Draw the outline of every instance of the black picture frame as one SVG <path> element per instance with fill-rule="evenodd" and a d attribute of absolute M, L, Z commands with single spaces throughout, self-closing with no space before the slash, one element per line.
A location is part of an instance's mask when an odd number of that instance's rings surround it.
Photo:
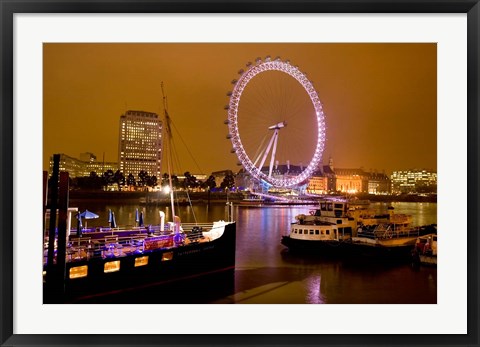
<path fill-rule="evenodd" d="M 480 7 L 479 0 L 424 0 L 420 1 L 356 0 L 264 0 L 228 1 L 160 0 L 142 1 L 128 0 L 118 1 L 98 0 L 88 1 L 44 0 L 34 1 L 0 0 L 1 29 L 1 118 L 0 189 L 1 195 L 0 208 L 0 257 L 1 261 L 0 300 L 0 342 L 2 346 L 56 346 L 119 345 L 145 346 L 149 345 L 172 346 L 222 345 L 246 346 L 289 345 L 293 346 L 320 345 L 324 346 L 411 345 L 479 346 L 479 273 L 478 202 L 480 194 L 478 181 L 479 173 L 479 95 L 479 25 Z M 468 291 L 467 334 L 462 335 L 306 335 L 154 335 L 65 335 L 21 335 L 13 333 L 13 228 L 13 180 L 14 149 L 13 144 L 13 56 L 14 14 L 19 13 L 233 13 L 237 12 L 248 13 L 459 13 L 467 13 L 468 73 L 467 97 L 468 127 L 467 131 L 468 179 L 468 274 L 467 287 Z"/>

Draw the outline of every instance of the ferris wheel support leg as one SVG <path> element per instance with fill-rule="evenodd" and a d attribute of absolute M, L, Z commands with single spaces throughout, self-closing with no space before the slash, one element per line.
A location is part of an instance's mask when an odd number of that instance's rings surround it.
<path fill-rule="evenodd" d="M 278 132 L 278 130 L 276 129 L 271 139 L 265 152 L 261 162 L 258 168 L 259 168 L 260 172 L 264 164 L 269 153 L 275 138 L 275 136 Z"/>
<path fill-rule="evenodd" d="M 271 177 L 272 175 L 272 173 L 274 162 L 276 152 L 278 137 L 278 130 L 276 130 L 273 136 L 274 136 L 274 142 L 273 147 L 270 164 L 269 170 L 269 174 L 268 177 Z"/>

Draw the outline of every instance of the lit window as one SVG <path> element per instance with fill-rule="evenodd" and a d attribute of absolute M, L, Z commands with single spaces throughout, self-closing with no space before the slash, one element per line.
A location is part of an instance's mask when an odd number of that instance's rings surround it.
<path fill-rule="evenodd" d="M 86 265 L 82 265 L 84 266 L 79 266 L 70 268 L 69 274 L 69 278 L 71 279 L 78 278 L 86 277 L 88 273 L 88 266 Z"/>
<path fill-rule="evenodd" d="M 173 259 L 173 252 L 166 252 L 162 254 L 162 261 L 168 261 Z"/>
<path fill-rule="evenodd" d="M 144 266 L 148 264 L 148 256 L 141 256 L 143 257 L 139 257 L 135 258 L 135 262 L 134 266 L 137 267 Z"/>
<path fill-rule="evenodd" d="M 120 260 L 118 260 L 114 261 L 106 262 L 104 265 L 104 273 L 107 273 L 116 272 L 120 270 Z"/>

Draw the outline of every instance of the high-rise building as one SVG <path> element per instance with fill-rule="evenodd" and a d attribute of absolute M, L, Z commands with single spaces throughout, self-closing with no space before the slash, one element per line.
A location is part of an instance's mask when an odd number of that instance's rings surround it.
<path fill-rule="evenodd" d="M 126 176 L 133 174 L 136 178 L 140 171 L 146 171 L 148 175 L 152 176 L 161 177 L 162 137 L 162 121 L 156 113 L 130 110 L 120 117 L 119 132 L 119 170 Z"/>

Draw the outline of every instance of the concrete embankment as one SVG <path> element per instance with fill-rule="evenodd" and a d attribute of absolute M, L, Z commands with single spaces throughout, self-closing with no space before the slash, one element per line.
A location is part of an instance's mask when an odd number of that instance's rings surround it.
<path fill-rule="evenodd" d="M 107 201 L 111 202 L 116 201 L 120 201 L 124 203 L 149 203 L 166 204 L 170 203 L 169 196 L 162 192 L 122 192 L 114 191 L 110 192 L 102 191 L 75 191 L 70 191 L 70 200 L 90 200 Z M 359 194 L 355 196 L 360 200 L 368 200 L 372 202 L 437 202 L 437 195 L 431 195 L 425 196 L 409 194 L 397 195 L 381 195 Z M 195 203 L 225 203 L 227 200 L 227 194 L 224 192 L 191 192 L 187 193 L 182 191 L 177 193 L 177 200 L 187 202 L 189 197 Z M 242 193 L 228 193 L 228 201 L 236 202 L 242 200 L 244 196 Z"/>

